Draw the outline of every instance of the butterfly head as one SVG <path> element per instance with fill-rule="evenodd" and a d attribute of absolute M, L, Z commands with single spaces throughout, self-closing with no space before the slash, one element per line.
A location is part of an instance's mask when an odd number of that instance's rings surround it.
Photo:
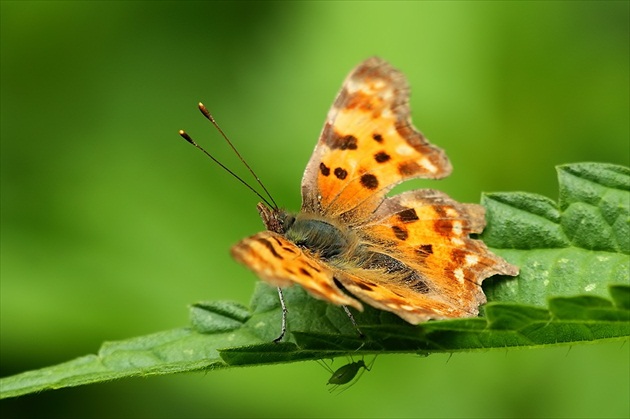
<path fill-rule="evenodd" d="M 294 222 L 295 218 L 293 215 L 282 209 L 269 207 L 261 202 L 257 204 L 257 209 L 267 230 L 280 234 L 284 234 L 291 226 Z"/>

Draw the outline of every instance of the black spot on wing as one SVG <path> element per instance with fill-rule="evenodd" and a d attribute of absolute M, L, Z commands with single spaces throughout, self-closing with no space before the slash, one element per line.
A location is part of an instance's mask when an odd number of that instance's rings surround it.
<path fill-rule="evenodd" d="M 338 167 L 334 170 L 334 172 L 335 176 L 339 179 L 342 180 L 346 178 L 348 173 L 347 172 L 347 171 L 342 168 Z"/>
<path fill-rule="evenodd" d="M 360 181 L 361 185 L 368 189 L 373 190 L 377 188 L 379 183 L 377 177 L 371 174 L 365 174 L 361 176 Z"/>
<path fill-rule="evenodd" d="M 383 163 L 388 161 L 391 159 L 390 155 L 383 151 L 376 153 L 374 156 L 375 161 L 378 163 Z"/>
<path fill-rule="evenodd" d="M 320 166 L 320 171 L 323 176 L 329 176 L 330 172 L 330 168 L 326 166 L 323 162 L 321 162 L 319 168 Z"/>
<path fill-rule="evenodd" d="M 410 208 L 399 212 L 397 215 L 400 221 L 404 223 L 410 223 L 419 220 L 419 218 L 414 208 Z"/>

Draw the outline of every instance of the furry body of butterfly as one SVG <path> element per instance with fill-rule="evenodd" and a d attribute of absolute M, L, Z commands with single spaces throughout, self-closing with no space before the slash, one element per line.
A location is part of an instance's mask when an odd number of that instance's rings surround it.
<path fill-rule="evenodd" d="M 233 257 L 256 273 L 261 279 L 280 287 L 298 284 L 314 296 L 337 305 L 347 305 L 362 311 L 362 302 L 394 313 L 413 325 L 427 320 L 476 316 L 479 305 L 486 301 L 480 285 L 484 279 L 495 274 L 518 275 L 518 268 L 490 252 L 482 242 L 468 237 L 472 233 L 480 233 L 485 225 L 484 208 L 479 205 L 458 203 L 438 190 L 426 189 L 410 191 L 391 197 L 386 195 L 397 183 L 414 178 L 440 179 L 450 174 L 451 166 L 444 151 L 432 145 L 411 123 L 408 103 L 409 91 L 405 76 L 382 59 L 373 57 L 360 64 L 347 78 L 329 113 L 318 143 L 306 168 L 302 182 L 302 209 L 296 214 L 258 204 L 258 210 L 267 230 L 245 239 L 232 248 Z"/>

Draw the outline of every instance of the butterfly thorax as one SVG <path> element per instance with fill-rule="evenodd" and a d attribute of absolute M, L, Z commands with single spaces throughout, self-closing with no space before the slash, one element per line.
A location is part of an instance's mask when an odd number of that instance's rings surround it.
<path fill-rule="evenodd" d="M 313 254 L 317 255 L 324 260 L 330 262 L 335 259 L 341 257 L 346 257 L 355 247 L 357 240 L 352 232 L 330 220 L 314 214 L 300 213 L 295 216 L 287 219 L 287 221 L 294 221 L 287 225 L 287 229 L 285 233 L 285 237 L 300 247 L 308 249 Z"/>
<path fill-rule="evenodd" d="M 356 248 L 357 238 L 350 230 L 334 222 L 316 214 L 303 213 L 293 214 L 281 209 L 271 209 L 262 204 L 258 204 L 258 210 L 267 229 L 282 235 L 301 248 L 306 249 L 312 254 L 326 261 L 330 262 L 337 258 L 342 257 L 348 258 L 349 254 Z"/>

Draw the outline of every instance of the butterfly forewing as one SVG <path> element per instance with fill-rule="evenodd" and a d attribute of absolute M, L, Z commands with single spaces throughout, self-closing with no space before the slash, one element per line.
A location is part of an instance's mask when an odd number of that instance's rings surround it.
<path fill-rule="evenodd" d="M 312 257 L 308 255 L 299 247 L 279 234 L 269 231 L 264 231 L 243 240 L 232 247 L 232 256 L 255 272 L 262 279 L 273 285 L 282 287 L 298 284 L 307 290 L 311 295 L 338 305 L 350 305 L 362 311 L 362 305 L 356 300 L 343 293 L 334 282 L 332 270 Z"/>
<path fill-rule="evenodd" d="M 393 186 L 405 180 L 417 177 L 430 178 L 443 178 L 451 172 L 451 166 L 443 150 L 429 144 L 423 135 L 412 126 L 410 118 L 408 85 L 403 74 L 379 58 L 370 58 L 360 65 L 348 76 L 329 113 L 322 133 L 306 169 L 302 183 L 303 211 L 320 213 L 332 217 L 339 217 L 353 224 L 363 220 L 371 214 Z"/>

